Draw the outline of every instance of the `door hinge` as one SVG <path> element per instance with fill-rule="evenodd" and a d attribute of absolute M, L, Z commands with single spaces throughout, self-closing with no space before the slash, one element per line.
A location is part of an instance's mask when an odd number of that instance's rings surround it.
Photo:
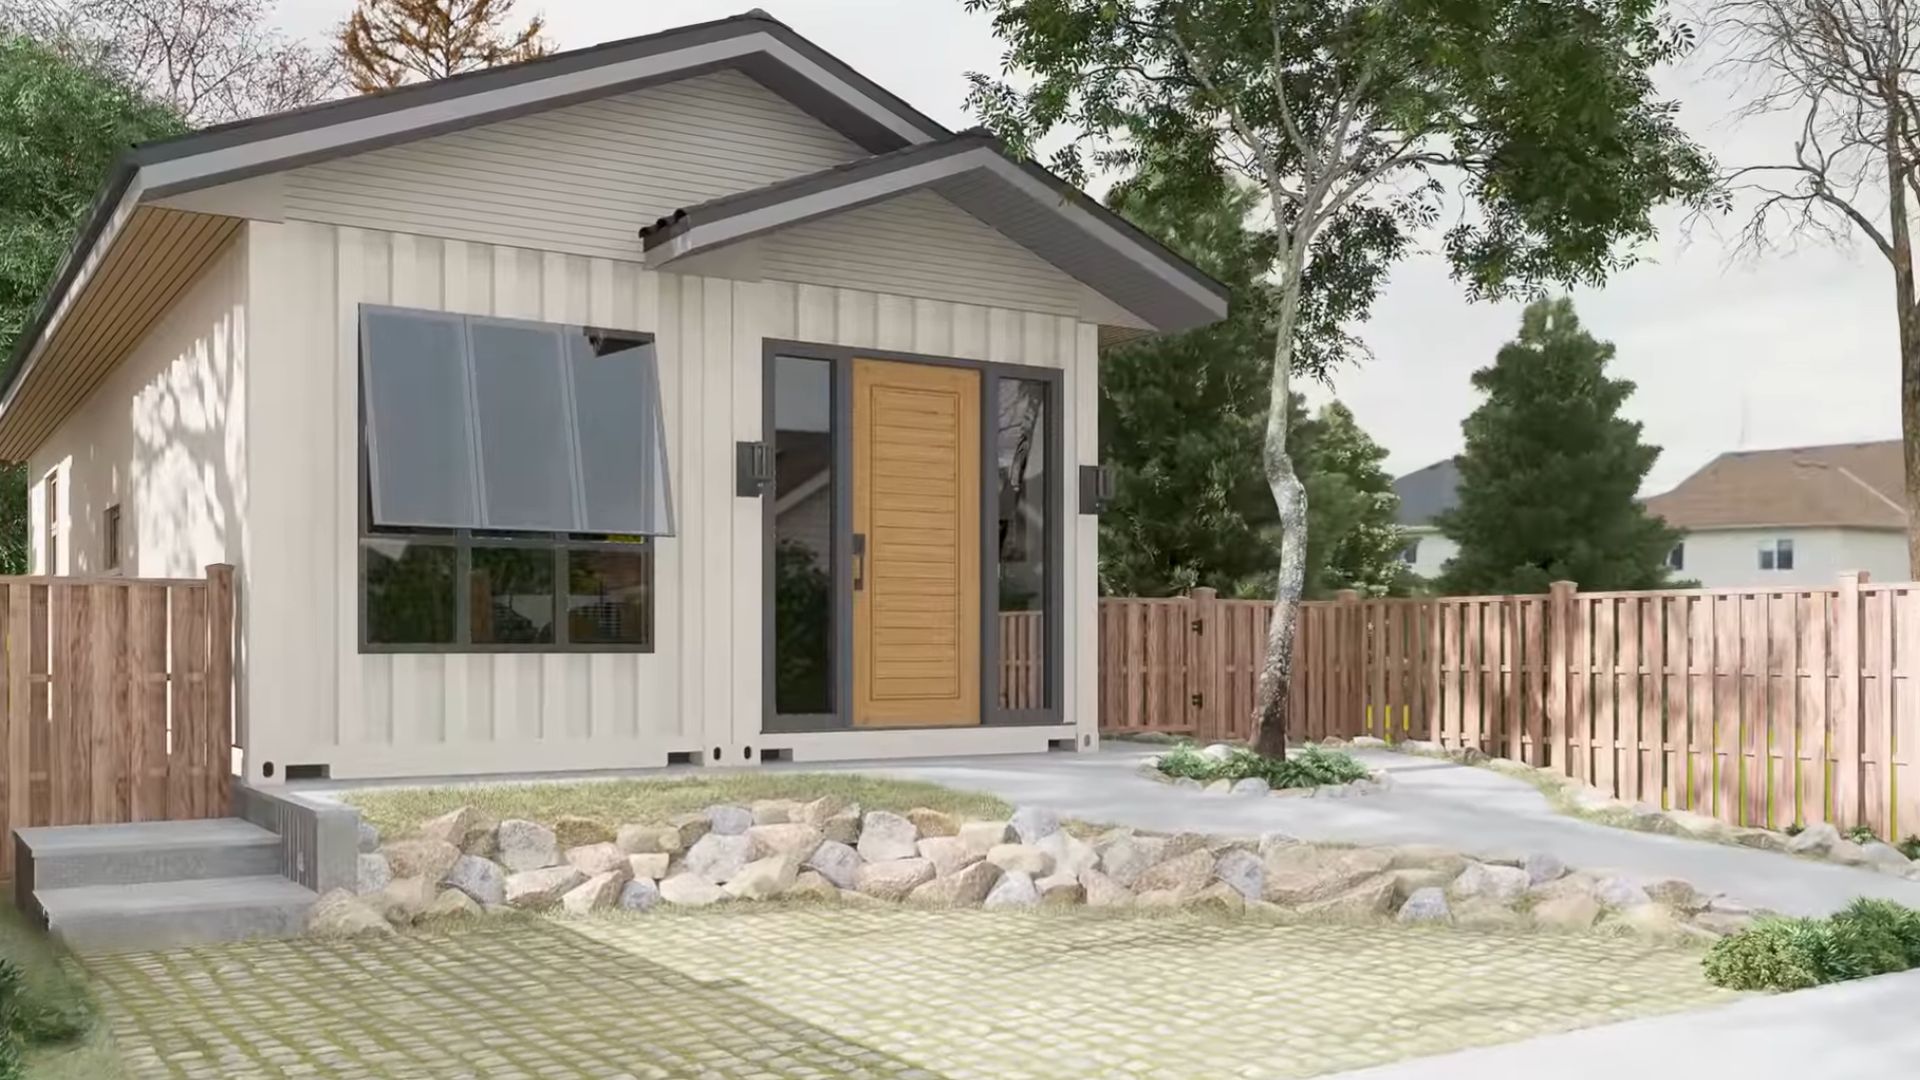
<path fill-rule="evenodd" d="M 1202 693 L 1196 692 L 1190 695 L 1190 701 L 1192 706 L 1196 708 L 1200 708 L 1204 706 L 1204 697 Z"/>

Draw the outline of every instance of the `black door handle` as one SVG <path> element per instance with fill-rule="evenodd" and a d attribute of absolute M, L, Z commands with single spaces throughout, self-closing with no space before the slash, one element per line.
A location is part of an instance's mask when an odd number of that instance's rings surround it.
<path fill-rule="evenodd" d="M 854 591 L 861 591 L 864 587 L 866 548 L 866 537 L 860 533 L 854 533 L 852 537 L 852 554 L 854 561 L 852 586 Z"/>

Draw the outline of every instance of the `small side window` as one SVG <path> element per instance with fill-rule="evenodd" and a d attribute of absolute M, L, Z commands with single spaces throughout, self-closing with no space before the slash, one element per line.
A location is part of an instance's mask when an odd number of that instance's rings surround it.
<path fill-rule="evenodd" d="M 1776 550 L 1775 567 L 1780 570 L 1794 570 L 1794 547 L 1793 540 L 1784 538 L 1777 541 Z"/>
<path fill-rule="evenodd" d="M 102 565 L 106 571 L 118 571 L 121 566 L 121 508 L 117 503 L 107 507 L 103 513 L 102 534 Z"/>
<path fill-rule="evenodd" d="M 1667 566 L 1674 571 L 1684 570 L 1685 554 L 1685 542 L 1678 542 L 1670 549 L 1667 559 Z"/>
<path fill-rule="evenodd" d="M 1762 545 L 1758 551 L 1758 569 L 1763 570 L 1775 570 L 1775 548 L 1771 545 Z"/>

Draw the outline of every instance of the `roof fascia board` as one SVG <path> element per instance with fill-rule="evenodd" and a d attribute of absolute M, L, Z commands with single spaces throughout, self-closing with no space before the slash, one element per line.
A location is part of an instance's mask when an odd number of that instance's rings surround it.
<path fill-rule="evenodd" d="M 150 197 L 162 197 L 214 184 L 447 132 L 745 62 L 761 55 L 813 82 L 840 104 L 910 145 L 940 137 L 918 127 L 769 32 L 763 30 L 462 94 L 440 97 L 336 122 L 320 113 L 311 125 L 275 136 L 223 145 L 192 153 L 191 138 L 182 141 L 179 154 L 162 153 L 141 167 Z"/>
<path fill-rule="evenodd" d="M 1052 205 L 1069 222 L 1220 319 L 1227 314 L 1226 298 L 1092 213 L 992 147 L 976 143 L 929 160 L 916 161 L 876 174 L 842 182 L 822 178 L 828 186 L 768 201 L 744 200 L 728 215 L 703 223 L 696 219 L 648 252 L 647 264 L 660 269 L 681 257 L 881 201 L 975 169 L 988 170 L 1036 202 Z"/>

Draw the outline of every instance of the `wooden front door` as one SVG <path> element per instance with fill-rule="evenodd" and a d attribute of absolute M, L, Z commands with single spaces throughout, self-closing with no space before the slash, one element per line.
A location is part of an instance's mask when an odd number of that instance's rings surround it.
<path fill-rule="evenodd" d="M 912 363 L 854 359 L 851 416 L 853 436 L 853 723 L 857 726 L 942 726 L 980 723 L 980 565 L 980 376 L 978 371 Z"/>

